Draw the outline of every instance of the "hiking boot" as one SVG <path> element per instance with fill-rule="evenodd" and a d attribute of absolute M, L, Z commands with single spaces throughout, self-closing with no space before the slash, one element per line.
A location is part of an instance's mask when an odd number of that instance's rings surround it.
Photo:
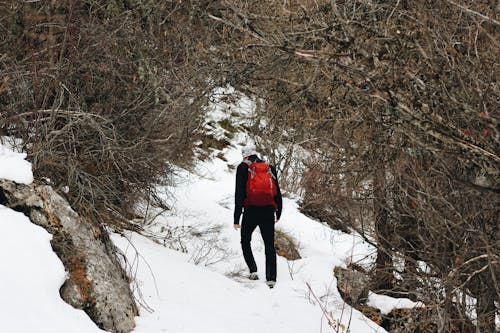
<path fill-rule="evenodd" d="M 251 280 L 258 280 L 259 278 L 257 273 L 255 272 L 253 272 L 247 277 Z"/>
<path fill-rule="evenodd" d="M 266 281 L 267 286 L 272 289 L 272 287 L 273 289 L 276 283 L 276 281 Z"/>

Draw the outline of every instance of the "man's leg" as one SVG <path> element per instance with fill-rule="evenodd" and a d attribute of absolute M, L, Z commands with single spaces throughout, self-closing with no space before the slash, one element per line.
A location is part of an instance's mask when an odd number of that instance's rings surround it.
<path fill-rule="evenodd" d="M 266 265 L 266 281 L 276 281 L 276 253 L 274 243 L 275 224 L 274 217 L 274 211 L 272 211 L 271 214 L 267 214 L 259 221 L 259 226 L 264 243 L 265 247 Z"/>
<path fill-rule="evenodd" d="M 251 274 L 252 273 L 257 272 L 257 268 L 252 251 L 251 246 L 251 242 L 252 234 L 256 227 L 255 219 L 249 217 L 249 215 L 244 213 L 242 222 L 241 231 L 241 244 L 244 258 Z"/>

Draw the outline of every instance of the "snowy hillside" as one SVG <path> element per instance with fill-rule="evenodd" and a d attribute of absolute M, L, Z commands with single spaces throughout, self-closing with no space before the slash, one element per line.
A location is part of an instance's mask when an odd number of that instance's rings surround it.
<path fill-rule="evenodd" d="M 232 229 L 235 167 L 241 161 L 240 148 L 249 139 L 240 132 L 231 139 L 231 145 L 220 151 L 213 151 L 208 159 L 199 162 L 193 171 L 178 169 L 174 181 L 176 186 L 162 189 L 171 209 L 164 212 L 149 212 L 159 214 L 145 229 L 142 236 L 135 233 L 113 234 L 112 239 L 127 257 L 129 272 L 134 279 L 133 288 L 141 307 L 135 332 L 151 333 L 156 332 L 190 333 L 203 332 L 269 332 L 280 333 L 327 332 L 332 330 L 322 310 L 322 305 L 328 309 L 328 315 L 339 328 L 338 332 L 386 332 L 343 301 L 338 292 L 333 272 L 334 266 L 345 266 L 352 261 L 369 263 L 373 250 L 357 236 L 332 230 L 301 214 L 295 201 L 285 197 L 282 217 L 277 225 L 278 229 L 293 237 L 299 245 L 300 259 L 292 262 L 278 256 L 278 274 L 276 288 L 271 290 L 264 284 L 264 246 L 258 230 L 254 233 L 252 244 L 261 280 L 251 281 L 246 278 L 247 272 L 241 252 L 238 232 Z M 0 205 L 0 249 L 3 271 L 0 284 L 2 299 L 0 306 L 2 332 L 96 332 L 100 331 L 84 312 L 70 307 L 59 296 L 58 289 L 65 279 L 64 267 L 50 248 L 50 235 L 43 229 L 30 223 L 24 215 Z M 0 146 L 0 178 L 29 183 L 32 179 L 29 163 L 24 160 L 24 155 L 15 153 L 8 147 Z M 214 124 L 229 117 L 224 104 L 216 103 L 206 128 L 214 135 L 224 136 L 224 129 Z M 252 101 L 242 98 L 237 104 L 242 116 L 234 121 L 244 122 L 246 116 L 251 116 Z M 395 305 L 392 299 L 382 301 L 374 295 L 371 303 L 381 305 L 386 311 Z"/>
<path fill-rule="evenodd" d="M 163 330 L 175 332 L 269 332 L 319 332 L 322 325 L 327 330 L 320 308 L 316 305 L 306 286 L 308 282 L 317 295 L 327 302 L 334 318 L 342 322 L 347 328 L 349 321 L 352 332 L 384 331 L 354 310 L 345 307 L 337 291 L 333 275 L 334 265 L 344 265 L 351 257 L 360 258 L 370 250 L 356 237 L 329 230 L 299 213 L 295 202 L 288 200 L 284 202 L 283 216 L 277 227 L 291 235 L 301 244 L 300 252 L 303 259 L 288 263 L 284 258 L 278 257 L 278 284 L 272 291 L 263 283 L 264 247 L 258 231 L 254 233 L 253 244 L 254 252 L 261 277 L 260 281 L 245 280 L 246 269 L 240 252 L 239 235 L 232 227 L 232 209 L 229 203 L 233 190 L 233 173 L 227 171 L 226 162 L 215 160 L 200 165 L 199 170 L 205 170 L 204 175 L 180 174 L 186 180 L 183 186 L 175 188 L 177 201 L 172 215 L 160 217 L 152 228 L 161 240 L 161 231 L 175 226 L 189 230 L 209 230 L 213 227 L 220 231 L 208 240 L 192 239 L 185 254 L 165 248 L 141 236 L 128 234 L 131 245 L 127 239 L 116 236 L 113 240 L 128 256 L 134 267 L 144 300 L 155 312 L 142 311 L 142 316 L 138 318 L 137 332 L 159 332 Z M 240 154 L 234 149 L 225 152 L 230 164 L 236 162 Z M 199 261 L 198 267 L 192 264 Z M 212 248 L 214 256 L 209 253 Z"/>
<path fill-rule="evenodd" d="M 228 135 L 218 123 L 230 121 L 234 127 L 246 123 L 252 116 L 253 102 L 243 96 L 233 104 L 227 104 L 220 100 L 214 99 L 213 109 L 207 120 L 206 130 L 215 137 L 230 139 L 231 145 L 221 151 L 215 149 L 206 161 L 198 163 L 194 171 L 178 170 L 174 183 L 179 185 L 163 190 L 176 198 L 169 203 L 172 208 L 155 219 L 147 229 L 148 238 L 130 232 L 124 237 L 117 235 L 112 239 L 126 254 L 131 266 L 131 271 L 138 283 L 137 294 L 149 310 L 143 309 L 141 316 L 137 318 L 137 332 L 309 332 L 326 332 L 332 330 L 308 286 L 327 308 L 330 316 L 339 327 L 338 332 L 386 332 L 343 301 L 338 292 L 333 272 L 334 266 L 343 266 L 352 261 L 368 263 L 374 251 L 357 236 L 334 231 L 301 214 L 295 201 L 285 197 L 283 214 L 276 228 L 295 238 L 299 245 L 300 260 L 290 261 L 278 256 L 278 275 L 276 288 L 270 290 L 265 284 L 264 246 L 258 228 L 253 236 L 252 246 L 259 271 L 260 281 L 247 280 L 248 272 L 241 253 L 239 233 L 232 228 L 235 179 L 235 168 L 241 160 L 240 148 L 250 141 L 245 134 Z M 390 308 L 397 306 L 399 301 L 388 299 L 378 303 Z M 229 90 L 220 89 L 219 94 L 223 95 Z M 373 304 L 380 298 L 372 295 Z M 228 110 L 238 110 L 238 116 Z"/>

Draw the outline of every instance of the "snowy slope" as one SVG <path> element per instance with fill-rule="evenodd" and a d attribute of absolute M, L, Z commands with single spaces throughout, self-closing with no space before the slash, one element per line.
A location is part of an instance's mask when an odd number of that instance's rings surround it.
<path fill-rule="evenodd" d="M 248 140 L 245 134 L 239 133 L 232 138 L 231 145 L 222 151 L 213 151 L 211 159 L 198 163 L 194 171 L 178 170 L 175 180 L 176 186 L 164 189 L 172 209 L 158 216 L 145 230 L 150 239 L 135 234 L 115 235 L 112 240 L 125 252 L 131 265 L 131 270 L 140 288 L 138 295 L 152 312 L 143 309 L 137 320 L 137 332 L 273 332 L 277 333 L 320 332 L 331 331 L 321 310 L 308 289 L 307 284 L 328 308 L 333 319 L 352 332 L 386 332 L 343 301 L 337 290 L 333 270 L 335 266 L 345 266 L 349 261 L 367 260 L 373 250 L 357 236 L 334 231 L 301 214 L 295 201 L 285 198 L 282 218 L 276 226 L 298 240 L 302 259 L 290 262 L 278 256 L 278 275 L 276 288 L 271 290 L 264 284 L 264 246 L 258 230 L 254 233 L 252 245 L 259 270 L 260 281 L 251 281 L 245 278 L 248 273 L 240 250 L 239 233 L 232 228 L 235 178 L 235 167 L 241 160 L 240 147 Z M 224 130 L 213 123 L 229 118 L 228 105 L 214 104 L 207 129 L 216 137 L 224 137 Z M 244 98 L 237 102 L 241 117 L 234 119 L 234 110 L 231 114 L 233 124 L 244 123 L 246 117 L 251 117 L 252 101 Z"/>
<path fill-rule="evenodd" d="M 4 206 L 0 205 L 0 262 L 1 266 L 0 283 L 0 332 L 11 333 L 57 333 L 76 332 L 80 333 L 102 332 L 82 310 L 76 310 L 61 299 L 59 295 L 59 289 L 66 277 L 65 270 L 61 262 L 51 248 L 50 243 L 52 236 L 44 229 L 31 223 L 27 217 Z M 0 178 L 28 184 L 33 180 L 30 163 L 24 160 L 27 155 L 14 152 L 10 147 L 0 144 Z"/>
<path fill-rule="evenodd" d="M 263 281 L 264 271 L 260 269 L 261 281 L 247 281 L 243 277 L 231 278 L 227 276 L 245 266 L 240 252 L 239 233 L 232 229 L 232 208 L 230 204 L 234 186 L 234 173 L 227 170 L 226 162 L 218 159 L 201 164 L 198 169 L 201 175 L 195 175 L 185 172 L 178 176 L 186 180 L 183 184 L 175 188 L 175 211 L 158 218 L 152 228 L 160 240 L 161 231 L 176 226 L 200 228 L 222 225 L 214 241 L 231 253 L 221 261 L 205 267 L 203 261 L 197 266 L 193 265 L 193 254 L 206 243 L 192 239 L 187 246 L 188 254 L 171 250 L 141 236 L 128 234 L 127 238 L 116 235 L 113 240 L 127 255 L 131 262 L 145 302 L 155 311 L 151 314 L 143 310 L 138 322 L 137 332 L 288 332 L 320 332 L 329 330 L 320 310 L 307 290 L 306 282 L 310 284 L 317 295 L 327 301 L 335 319 L 340 320 L 354 332 L 385 332 L 353 309 L 344 304 L 337 291 L 333 271 L 334 265 L 344 265 L 354 252 L 355 257 L 361 257 L 370 250 L 357 237 L 332 231 L 300 214 L 294 201 L 284 200 L 283 217 L 277 226 L 300 241 L 302 259 L 289 264 L 284 258 L 278 257 L 278 283 L 275 289 L 269 290 Z M 264 267 L 264 246 L 257 230 L 253 242 L 254 254 L 259 268 Z M 239 159 L 239 154 L 234 148 L 225 152 L 230 164 Z"/>

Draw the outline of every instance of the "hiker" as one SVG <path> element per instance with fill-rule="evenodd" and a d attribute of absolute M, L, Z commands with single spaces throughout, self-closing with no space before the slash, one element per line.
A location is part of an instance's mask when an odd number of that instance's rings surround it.
<path fill-rule="evenodd" d="M 240 217 L 243 211 L 241 231 L 241 244 L 244 258 L 250 272 L 249 278 L 253 280 L 258 280 L 257 267 L 252 253 L 251 244 L 251 238 L 254 230 L 259 227 L 265 245 L 266 267 L 266 282 L 269 287 L 273 288 L 276 282 L 276 253 L 274 243 L 275 224 L 279 221 L 282 211 L 282 198 L 277 178 L 276 169 L 259 158 L 253 144 L 242 148 L 243 161 L 237 166 L 236 179 L 235 201 L 234 222 L 234 230 L 240 229 Z"/>

